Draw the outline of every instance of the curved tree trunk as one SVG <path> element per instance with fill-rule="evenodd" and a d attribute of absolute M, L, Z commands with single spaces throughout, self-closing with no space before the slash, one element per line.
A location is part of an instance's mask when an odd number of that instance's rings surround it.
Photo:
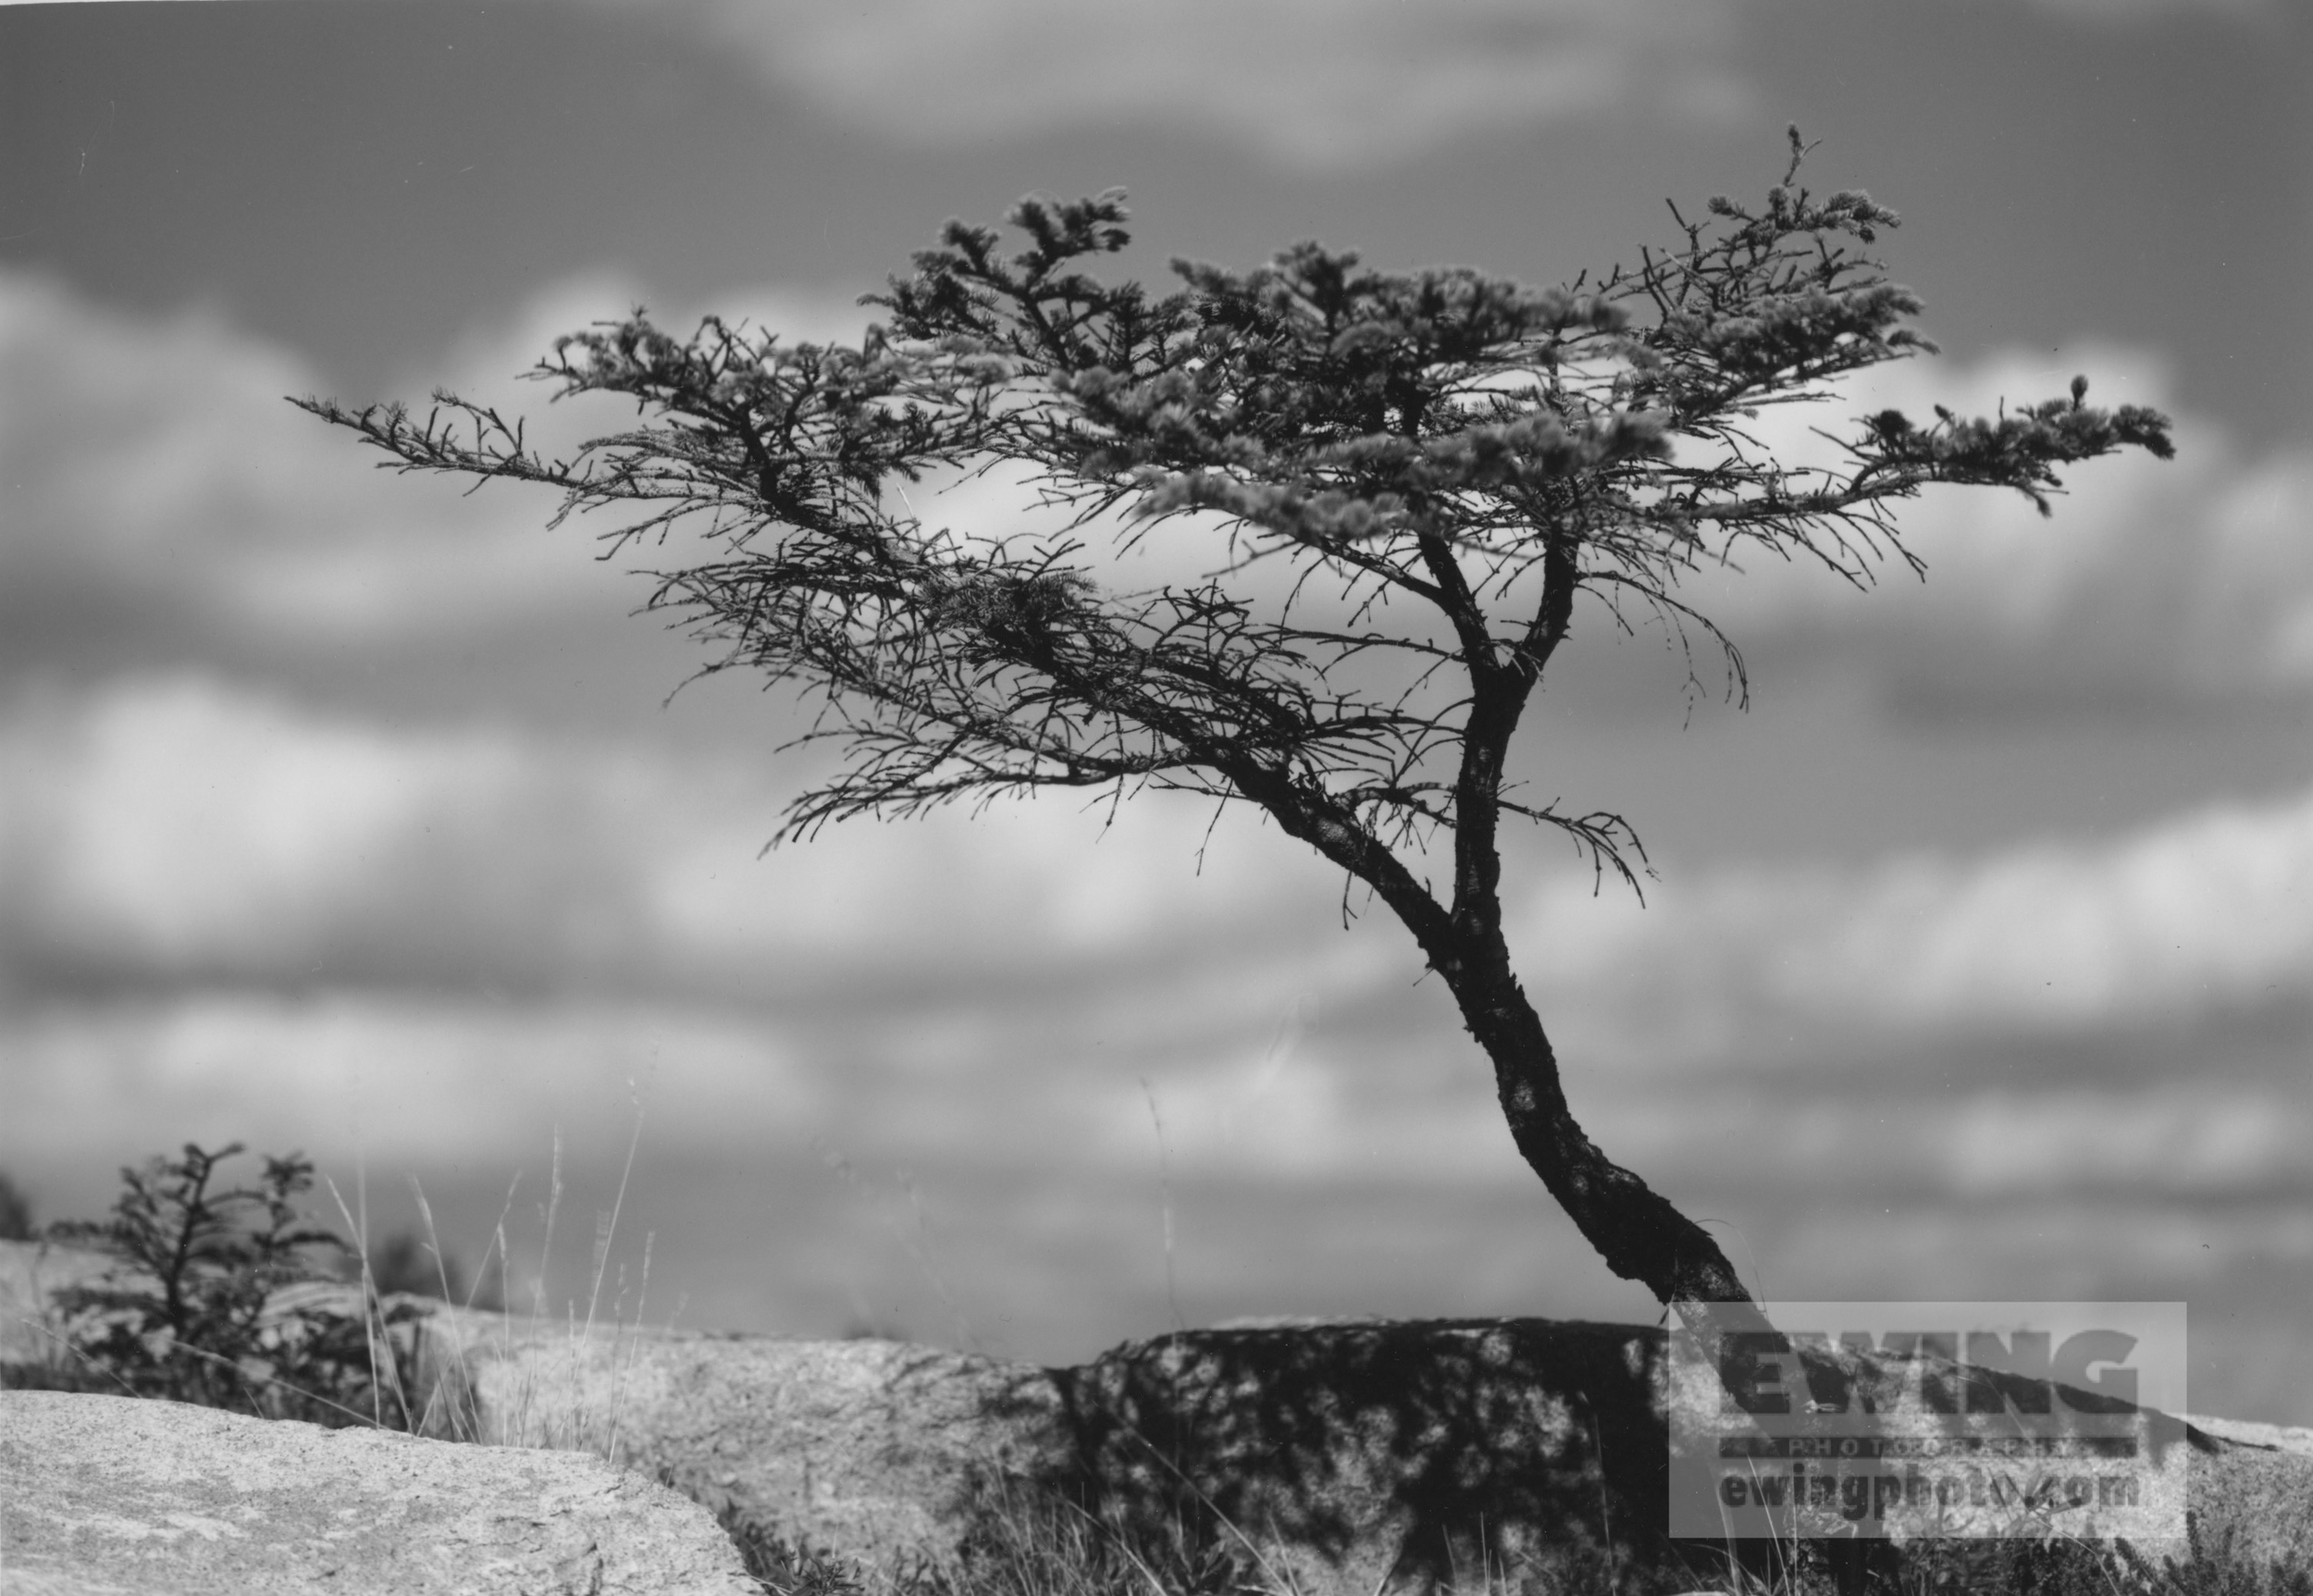
<path fill-rule="evenodd" d="M 1712 1237 L 1635 1174 L 1613 1162 L 1589 1139 L 1571 1114 L 1546 1033 L 1512 968 L 1493 883 L 1500 870 L 1489 835 L 1473 846 L 1468 830 L 1456 835 L 1466 879 L 1456 911 L 1444 909 L 1389 849 L 1321 793 L 1247 762 L 1229 771 L 1243 794 L 1269 812 L 1285 831 L 1375 888 L 1410 931 L 1429 963 L 1453 994 L 1468 1030 L 1494 1064 L 1500 1099 L 1515 1143 L 1545 1186 L 1616 1275 L 1640 1282 L 1691 1327 L 1704 1328 L 1690 1305 L 1754 1301 Z"/>
<path fill-rule="evenodd" d="M 1613 1162 L 1584 1132 L 1566 1102 L 1553 1049 L 1524 989 L 1510 970 L 1505 951 L 1494 958 L 1453 960 L 1453 969 L 1440 968 L 1472 1034 L 1493 1064 L 1502 1107 L 1516 1147 L 1545 1186 L 1616 1275 L 1644 1284 L 1661 1303 L 1679 1312 L 1688 1304 L 1752 1302 L 1751 1296 L 1712 1236 L 1632 1172 Z"/>

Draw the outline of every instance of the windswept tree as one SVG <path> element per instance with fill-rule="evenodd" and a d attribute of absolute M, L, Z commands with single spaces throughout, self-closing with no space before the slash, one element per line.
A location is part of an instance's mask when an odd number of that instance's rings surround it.
<path fill-rule="evenodd" d="M 1934 348 L 1907 324 L 1922 305 L 1864 252 L 1898 217 L 1861 192 L 1809 192 L 1795 129 L 1789 167 L 1757 207 L 1719 197 L 1632 264 L 1548 289 L 1454 267 L 1387 274 L 1310 242 L 1246 273 L 1178 260 L 1173 291 L 1100 281 L 1086 265 L 1127 244 L 1123 196 L 1021 201 L 1008 217 L 1023 245 L 957 221 L 872 303 L 884 314 L 856 346 L 798 342 L 711 317 L 681 339 L 636 315 L 565 337 L 530 375 L 568 394 L 631 397 L 639 423 L 554 459 L 526 446 L 521 423 L 445 393 L 428 412 L 300 402 L 387 452 L 389 467 L 540 483 L 562 491 L 562 512 L 620 511 L 611 544 L 696 534 L 699 555 L 659 572 L 650 600 L 714 647 L 708 672 L 745 670 L 795 684 L 823 706 L 807 737 L 840 743 L 845 758 L 787 810 L 778 835 L 806 838 L 826 822 L 1056 786 L 1120 794 L 1153 788 L 1255 807 L 1400 919 L 1490 1063 L 1517 1149 L 1611 1268 L 1674 1308 L 1750 1298 L 1713 1237 L 1593 1143 L 1569 1110 L 1556 1056 L 1504 935 L 1502 827 L 1553 826 L 1635 887 L 1645 854 L 1622 818 L 1527 800 L 1511 776 L 1513 744 L 1544 675 L 1576 628 L 1651 616 L 1723 664 L 1730 696 L 1745 692 L 1737 648 L 1680 594 L 1690 575 L 1750 556 L 1811 559 L 1862 585 L 1889 559 L 1919 568 L 1892 516 L 1930 483 L 2014 489 L 2047 510 L 2060 467 L 2133 446 L 2170 455 L 2169 422 L 2149 409 L 2087 405 L 2085 389 L 1983 418 L 1881 411 L 1819 434 L 1806 459 L 1768 448 L 1756 424 L 1766 408 L 1824 402 L 1843 377 Z M 1034 530 L 936 526 L 923 487 L 994 469 L 1067 513 Z M 1153 586 L 1119 554 L 1205 550 Z"/>

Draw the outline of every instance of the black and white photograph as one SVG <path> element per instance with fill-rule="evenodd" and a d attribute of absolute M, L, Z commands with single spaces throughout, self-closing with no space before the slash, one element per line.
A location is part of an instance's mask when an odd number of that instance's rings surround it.
<path fill-rule="evenodd" d="M 781 1596 L 2284 1596 L 2312 1578 L 2313 1214 L 2313 8 L 2290 0 L 147 0 L 0 6 L 0 1585 L 59 1590 L 774 1590 Z"/>

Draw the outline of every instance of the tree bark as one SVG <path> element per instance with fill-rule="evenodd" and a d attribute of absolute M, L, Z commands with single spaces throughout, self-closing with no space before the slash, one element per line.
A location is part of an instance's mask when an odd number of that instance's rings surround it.
<path fill-rule="evenodd" d="M 1476 855 L 1457 833 L 1457 855 L 1463 869 L 1460 914 L 1442 909 L 1399 859 L 1322 791 L 1246 761 L 1225 767 L 1241 792 L 1269 812 L 1284 831 L 1373 887 L 1402 922 L 1457 1001 L 1466 1027 L 1494 1065 L 1499 1096 L 1515 1145 L 1545 1186 L 1616 1275 L 1640 1282 L 1692 1328 L 1706 1328 L 1692 1305 L 1754 1302 L 1712 1237 L 1637 1176 L 1610 1160 L 1577 1124 L 1564 1094 L 1554 1051 L 1511 964 L 1493 885 L 1500 868 L 1490 840 Z"/>
<path fill-rule="evenodd" d="M 1685 1319 L 1688 1305 L 1752 1302 L 1751 1296 L 1711 1235 L 1632 1172 L 1614 1163 L 1593 1143 L 1574 1117 L 1564 1092 L 1554 1051 L 1503 950 L 1487 949 L 1477 958 L 1431 959 L 1457 1000 L 1466 1026 L 1493 1065 L 1501 1105 L 1516 1147 L 1553 1197 L 1616 1275 L 1638 1281 Z"/>

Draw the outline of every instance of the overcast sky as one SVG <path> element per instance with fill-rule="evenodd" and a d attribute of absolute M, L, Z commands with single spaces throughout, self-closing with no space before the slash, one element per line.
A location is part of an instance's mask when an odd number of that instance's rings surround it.
<path fill-rule="evenodd" d="M 418 1175 L 453 1252 L 478 1257 L 512 1181 L 520 1279 L 559 1132 L 579 1253 L 642 1125 L 616 1250 L 657 1320 L 815 1333 L 858 1326 L 1054 1360 L 1176 1323 L 1283 1313 L 1656 1315 L 1592 1257 L 1510 1147 L 1486 1068 L 1403 934 L 1377 911 L 1342 929 L 1340 882 L 1269 828 L 1158 797 L 1109 812 L 1048 799 L 759 851 L 808 769 L 776 751 L 798 711 L 731 677 L 673 692 L 699 656 L 630 611 L 645 589 L 537 497 L 388 476 L 281 396 L 421 397 L 438 385 L 536 408 L 543 394 L 513 379 L 560 333 L 642 303 L 671 324 L 717 309 L 812 338 L 857 333 L 857 301 L 956 214 L 991 222 L 1022 192 L 1132 191 L 1136 274 L 1184 254 L 1245 266 L 1309 236 L 1392 267 L 1453 262 L 1552 282 L 1667 238 L 1665 201 L 1764 191 L 1800 122 L 1820 188 L 1865 187 L 1906 218 L 1881 246 L 1943 348 L 1846 402 L 1984 411 L 2089 377 L 2093 398 L 2172 413 L 2180 458 L 2084 466 L 2049 522 L 2022 502 L 1931 494 L 1902 523 L 1930 571 L 1858 592 L 1799 569 L 1717 576 L 1694 596 L 1747 650 L 1754 704 L 1691 703 L 1661 638 L 1584 614 L 1533 726 L 1528 772 L 1572 806 L 1627 814 L 1658 868 L 1642 909 L 1546 837 L 1513 845 L 1515 949 L 1595 1138 L 1700 1218 L 1766 1297 L 2188 1299 L 2195 1407 L 2313 1423 L 2313 18 L 2293 0 L 1209 0 L 340 4 L 0 6 L 0 1160 L 51 1217 L 102 1207 L 118 1166 L 193 1138 L 308 1151 L 396 1225 Z M 983 483 L 944 513 L 999 527 L 1017 503 Z"/>

